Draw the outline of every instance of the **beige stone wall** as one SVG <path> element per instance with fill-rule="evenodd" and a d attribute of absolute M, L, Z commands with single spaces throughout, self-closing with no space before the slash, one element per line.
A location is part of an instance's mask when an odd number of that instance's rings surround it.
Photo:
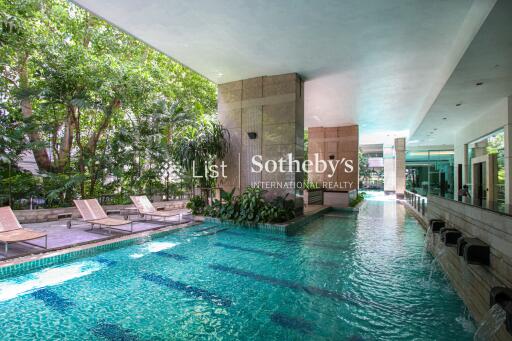
<path fill-rule="evenodd" d="M 448 277 L 476 320 L 480 321 L 489 308 L 489 292 L 492 287 L 499 286 L 512 287 L 512 217 L 507 216 L 454 201 L 434 196 L 428 196 L 427 219 L 439 218 L 444 220 L 449 227 L 455 228 L 462 232 L 464 236 L 475 237 L 490 245 L 491 251 L 491 266 L 468 265 L 456 253 L 455 248 L 448 248 L 440 258 L 440 262 Z M 497 340 L 512 340 L 511 336 L 502 329 Z M 443 248 L 437 234 L 435 236 L 436 245 Z"/>
<path fill-rule="evenodd" d="M 406 143 L 405 138 L 395 138 L 392 144 L 384 144 L 383 148 L 384 174 L 384 192 L 389 192 L 396 193 L 398 198 L 403 198 L 405 192 L 406 182 L 406 177 L 405 173 L 406 169 L 406 160 L 405 156 L 406 150 Z"/>
<path fill-rule="evenodd" d="M 230 151 L 223 161 L 227 164 L 226 173 L 226 179 L 219 179 L 219 186 L 227 190 L 235 189 L 239 192 L 254 183 L 265 182 L 286 182 L 294 183 L 302 181 L 303 177 L 302 172 L 283 173 L 277 172 L 271 173 L 251 171 L 251 160 L 254 155 L 262 155 L 263 161 L 286 158 L 288 154 L 292 154 L 292 158 L 302 162 L 304 153 L 304 107 L 303 82 L 296 73 L 280 75 L 259 77 L 222 84 L 218 85 L 218 109 L 220 122 L 230 131 Z M 284 195 L 288 192 L 294 198 L 298 193 L 298 189 L 267 189 L 274 195 Z M 248 132 L 257 132 L 257 138 L 252 140 L 248 138 Z"/>
<path fill-rule="evenodd" d="M 356 198 L 357 194 L 357 190 L 352 190 L 347 192 L 333 191 L 328 191 L 324 192 L 323 201 L 324 199 L 324 205 L 335 208 L 345 208 L 350 207 L 350 202 Z"/>
<path fill-rule="evenodd" d="M 388 144 L 383 144 L 383 153 L 384 175 L 384 190 L 386 193 L 391 192 L 395 192 L 396 188 L 396 171 L 395 154 L 394 145 Z"/>
<path fill-rule="evenodd" d="M 403 198 L 405 192 L 406 182 L 406 159 L 405 155 L 406 149 L 406 145 L 405 138 L 397 138 L 394 143 L 395 155 L 395 171 L 396 175 L 395 186 L 395 192 L 398 198 Z"/>
<path fill-rule="evenodd" d="M 332 186 L 325 188 L 334 191 L 346 191 L 358 189 L 358 177 L 359 173 L 358 166 L 359 133 L 357 125 L 334 127 L 312 127 L 308 129 L 308 159 L 314 162 L 316 153 L 319 159 L 327 161 L 332 157 L 336 160 L 341 160 L 344 158 L 347 160 L 353 160 L 353 171 L 349 173 L 345 171 L 343 166 L 338 167 L 333 177 L 329 178 L 327 172 L 315 172 L 313 166 L 313 171 L 309 173 L 309 181 L 315 182 L 321 185 L 324 183 L 328 183 Z"/>
<path fill-rule="evenodd" d="M 43 209 L 29 210 L 15 210 L 14 212 L 20 223 L 37 223 L 57 220 L 60 215 L 64 215 L 71 214 L 73 218 L 80 218 L 78 210 L 74 207 L 66 207 L 64 208 Z M 188 200 L 176 200 L 172 201 L 154 202 L 153 205 L 158 208 L 163 207 L 164 210 L 181 209 L 185 207 Z M 103 207 L 105 211 L 114 210 L 120 210 L 134 207 L 134 205 L 107 205 Z"/>

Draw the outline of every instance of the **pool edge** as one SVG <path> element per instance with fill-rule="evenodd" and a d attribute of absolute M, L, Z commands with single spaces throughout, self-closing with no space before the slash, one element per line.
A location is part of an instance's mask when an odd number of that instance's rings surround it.
<path fill-rule="evenodd" d="M 143 231 L 132 234 L 103 239 L 92 243 L 87 243 L 29 255 L 13 258 L 0 262 L 0 279 L 11 277 L 49 266 L 55 265 L 104 252 L 135 244 L 147 238 L 161 238 L 182 229 L 197 225 L 200 222 L 192 221 L 181 224 L 168 226 L 161 228 Z"/>

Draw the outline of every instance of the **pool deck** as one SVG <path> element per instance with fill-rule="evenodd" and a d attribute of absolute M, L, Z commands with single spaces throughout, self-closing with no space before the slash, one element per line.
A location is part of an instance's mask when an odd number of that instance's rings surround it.
<path fill-rule="evenodd" d="M 138 216 L 130 216 L 129 220 L 133 221 L 133 234 L 130 233 L 130 225 L 121 226 L 126 232 L 118 230 L 104 228 L 100 229 L 96 226 L 94 230 L 91 230 L 91 225 L 82 221 L 72 220 L 72 228 L 68 228 L 69 219 L 65 219 L 41 223 L 31 223 L 23 224 L 23 227 L 36 231 L 47 233 L 48 243 L 48 249 L 44 250 L 44 238 L 33 240 L 31 243 L 42 246 L 42 248 L 24 243 L 17 243 L 9 244 L 9 250 L 7 256 L 3 254 L 3 244 L 0 245 L 2 252 L 0 255 L 0 262 L 5 263 L 10 260 L 29 255 L 38 254 L 94 243 L 102 241 L 110 240 L 143 232 L 159 230 L 172 226 L 178 226 L 179 221 L 179 217 L 175 217 L 169 218 L 164 221 L 158 218 L 151 220 L 146 220 Z M 188 210 L 181 209 L 177 210 L 169 211 L 177 214 L 181 213 L 185 216 L 189 214 Z M 123 217 L 113 215 L 112 218 L 124 219 Z M 187 216 L 185 219 L 190 220 Z"/>
<path fill-rule="evenodd" d="M 129 233 L 130 225 L 121 226 L 126 232 L 118 230 L 102 228 L 104 229 L 95 228 L 91 231 L 91 225 L 82 221 L 72 220 L 72 227 L 68 229 L 68 223 L 71 219 L 65 219 L 41 223 L 31 223 L 23 224 L 23 227 L 36 231 L 47 233 L 48 239 L 48 248 L 44 250 L 44 239 L 33 240 L 31 243 L 42 246 L 39 247 L 23 243 L 17 243 L 9 244 L 9 250 L 8 255 L 0 254 L 0 267 L 27 262 L 37 259 L 49 257 L 56 255 L 89 248 L 122 240 L 136 238 L 155 232 L 177 229 L 195 225 L 198 217 L 194 217 L 190 215 L 190 211 L 185 209 L 168 211 L 178 214 L 182 213 L 184 222 L 179 225 L 179 217 L 174 217 L 165 221 L 165 222 L 156 218 L 153 220 L 146 220 L 138 216 L 130 216 L 129 220 L 133 221 L 133 233 Z M 317 213 L 327 208 L 327 206 L 317 205 L 311 205 L 304 208 L 304 215 L 295 219 L 301 220 Z M 124 219 L 124 217 L 113 215 L 109 217 Z"/>

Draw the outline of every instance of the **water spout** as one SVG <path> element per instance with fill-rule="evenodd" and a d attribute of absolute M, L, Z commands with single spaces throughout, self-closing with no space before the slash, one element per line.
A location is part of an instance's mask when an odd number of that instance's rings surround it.
<path fill-rule="evenodd" d="M 430 272 L 428 280 L 429 283 L 431 283 L 431 280 L 437 264 L 443 255 L 445 254 L 446 250 L 445 248 L 441 249 L 437 248 L 438 249 L 434 248 L 433 253 L 434 251 L 434 258 L 431 263 L 430 266 Z"/>
<path fill-rule="evenodd" d="M 424 242 L 424 246 L 422 254 L 421 263 L 422 265 L 424 262 L 425 256 L 428 252 L 428 250 L 431 246 L 432 228 L 432 227 L 430 224 L 429 226 L 426 233 Z"/>
<path fill-rule="evenodd" d="M 506 313 L 500 304 L 494 304 L 489 310 L 486 314 L 483 319 L 480 323 L 477 330 L 474 335 L 474 341 L 487 341 L 492 339 L 496 334 L 506 320 Z"/>

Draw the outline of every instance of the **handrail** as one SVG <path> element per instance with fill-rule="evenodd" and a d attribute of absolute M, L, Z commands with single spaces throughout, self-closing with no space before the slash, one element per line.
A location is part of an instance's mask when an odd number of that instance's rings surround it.
<path fill-rule="evenodd" d="M 414 210 L 423 216 L 425 216 L 426 212 L 427 204 L 427 197 L 419 195 L 419 194 L 411 192 L 412 191 L 405 190 L 405 199 L 410 205 Z"/>

